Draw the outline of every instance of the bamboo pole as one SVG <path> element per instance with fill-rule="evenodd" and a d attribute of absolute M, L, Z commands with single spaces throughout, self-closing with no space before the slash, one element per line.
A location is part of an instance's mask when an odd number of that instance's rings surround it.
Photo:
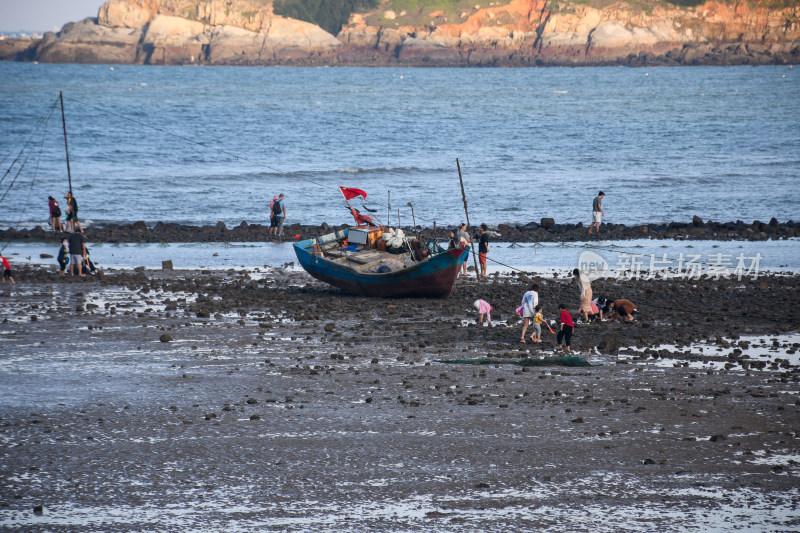
<path fill-rule="evenodd" d="M 474 243 L 472 239 L 471 232 L 471 228 L 468 211 L 467 203 L 463 181 L 462 173 L 460 168 L 460 164 L 458 158 L 456 160 L 460 183 L 466 218 L 467 226 L 467 231 L 470 236 L 470 246 L 476 272 L 476 275 L 479 280 L 481 279 L 480 275 L 480 271 L 478 267 L 477 261 L 477 257 L 474 251 Z"/>
<path fill-rule="evenodd" d="M 68 175 L 69 191 L 71 197 L 72 195 L 71 173 L 70 166 L 68 149 L 67 138 L 67 134 L 65 118 L 63 98 L 63 94 L 60 90 L 60 97 L 62 120 L 66 158 L 66 162 Z"/>

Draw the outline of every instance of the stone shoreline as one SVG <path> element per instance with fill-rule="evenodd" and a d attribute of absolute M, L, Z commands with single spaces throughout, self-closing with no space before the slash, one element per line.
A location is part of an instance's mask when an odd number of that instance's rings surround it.
<path fill-rule="evenodd" d="M 768 222 L 754 221 L 748 224 L 742 221 L 719 223 L 695 218 L 690 222 L 652 223 L 630 226 L 623 224 L 603 224 L 600 234 L 588 235 L 588 229 L 583 223 L 571 224 L 556 224 L 552 218 L 546 218 L 523 225 L 500 224 L 490 225 L 494 242 L 583 242 L 587 240 L 674 239 L 734 241 L 738 240 L 757 241 L 800 237 L 800 222 L 791 221 L 779 222 L 774 217 Z M 152 226 L 140 221 L 129 224 L 108 224 L 84 228 L 87 240 L 91 242 L 117 243 L 122 242 L 151 243 L 178 242 L 260 242 L 278 240 L 270 234 L 268 225 L 244 222 L 230 229 L 222 222 L 212 225 L 198 226 L 159 222 Z M 0 241 L 12 242 L 40 242 L 57 241 L 60 237 L 40 227 L 0 230 Z M 296 223 L 285 226 L 283 241 L 312 238 L 344 228 L 349 225 L 330 226 L 326 223 L 316 226 Z M 436 237 L 441 241 L 446 240 L 450 226 L 440 227 L 436 231 Z M 434 233 L 432 228 L 418 226 L 424 237 L 432 237 Z M 404 227 L 404 231 L 411 232 L 411 227 Z"/>

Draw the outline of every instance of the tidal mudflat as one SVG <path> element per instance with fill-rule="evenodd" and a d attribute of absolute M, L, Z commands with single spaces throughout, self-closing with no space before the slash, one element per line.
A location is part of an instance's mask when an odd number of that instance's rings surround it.
<path fill-rule="evenodd" d="M 577 325 L 573 344 L 591 367 L 522 367 L 506 363 L 552 355 L 553 336 L 546 332 L 542 345 L 519 343 L 520 325 L 513 312 L 531 277 L 492 276 L 487 283 L 461 279 L 448 299 L 366 299 L 344 295 L 298 272 L 283 269 L 190 271 L 118 270 L 83 279 L 58 277 L 38 266 L 15 267 L 18 285 L 0 285 L 0 527 L 23 531 L 262 530 L 440 531 L 545 529 L 556 531 L 747 530 L 790 531 L 800 527 L 800 389 L 798 275 L 771 275 L 739 280 L 597 280 L 594 293 L 632 299 L 641 309 L 636 322 Z M 576 304 L 578 288 L 563 277 L 536 277 L 546 318 L 555 318 L 558 303 Z M 495 304 L 494 327 L 474 325 L 473 299 L 483 297 Z M 492 358 L 497 364 L 443 364 L 440 360 Z"/>

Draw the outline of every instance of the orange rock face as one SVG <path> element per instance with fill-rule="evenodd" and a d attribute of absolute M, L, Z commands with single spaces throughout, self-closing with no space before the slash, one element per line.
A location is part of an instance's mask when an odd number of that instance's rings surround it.
<path fill-rule="evenodd" d="M 797 62 L 800 54 L 800 6 L 777 9 L 746 2 L 730 4 L 711 1 L 694 8 L 681 9 L 656 2 L 646 10 L 640 5 L 621 2 L 599 9 L 565 0 L 554 4 L 549 0 L 512 0 L 500 5 L 472 7 L 457 13 L 444 9 L 410 14 L 393 8 L 391 0 L 384 0 L 375 13 L 354 14 L 336 38 L 312 24 L 276 16 L 269 0 L 109 0 L 99 9 L 98 17 L 65 26 L 60 33 L 29 43 L 5 43 L 0 49 L 0 59 L 36 60 L 58 62 L 121 62 L 174 64 L 307 64 L 495 66 L 630 64 L 766 64 Z M 368 24 L 378 19 L 384 25 Z"/>

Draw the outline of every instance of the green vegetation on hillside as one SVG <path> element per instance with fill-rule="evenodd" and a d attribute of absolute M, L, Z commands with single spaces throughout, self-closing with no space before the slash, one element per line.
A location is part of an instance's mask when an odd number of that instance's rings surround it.
<path fill-rule="evenodd" d="M 273 9 L 275 14 L 316 24 L 333 35 L 338 34 L 343 24 L 347 23 L 351 13 L 373 9 L 377 6 L 377 0 L 274 0 Z"/>
<path fill-rule="evenodd" d="M 480 8 L 493 8 L 509 4 L 511 0 L 383 0 L 378 7 L 367 13 L 366 20 L 367 24 L 394 27 L 406 25 L 437 25 L 447 23 L 459 24 Z M 549 0 L 548 9 L 553 13 L 574 13 L 577 5 L 586 5 L 602 10 L 621 3 L 636 12 L 650 13 L 654 8 L 671 6 L 684 9 L 693 8 L 705 4 L 707 0 Z M 800 0 L 745 0 L 749 5 L 777 9 L 800 5 Z M 499 18 L 492 19 L 491 25 L 503 24 L 507 22 Z M 742 0 L 717 0 L 723 3 L 731 5 Z M 437 13 L 437 17 L 431 17 L 431 13 Z M 388 19 L 386 13 L 391 15 Z"/>

